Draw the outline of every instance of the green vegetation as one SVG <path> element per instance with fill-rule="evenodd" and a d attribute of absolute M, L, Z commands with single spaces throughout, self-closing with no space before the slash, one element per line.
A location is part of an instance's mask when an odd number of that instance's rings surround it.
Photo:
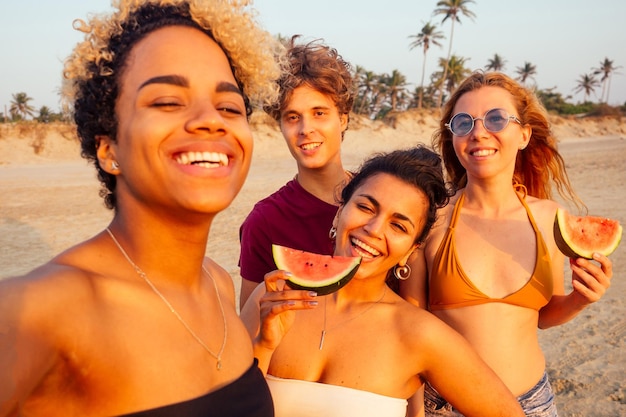
<path fill-rule="evenodd" d="M 24 92 L 21 92 L 13 94 L 8 113 L 0 114 L 0 123 L 16 122 L 23 121 L 32 120 L 43 123 L 47 123 L 57 121 L 67 121 L 67 117 L 60 113 L 56 113 L 46 106 L 42 106 L 37 112 L 35 109 L 30 103 L 33 99 Z"/>
<path fill-rule="evenodd" d="M 410 109 L 438 108 L 458 85 L 472 71 L 465 65 L 470 58 L 451 54 L 455 23 L 461 23 L 460 16 L 472 19 L 476 16 L 470 9 L 471 0 L 439 0 L 432 16 L 443 16 L 441 24 L 450 19 L 450 39 L 448 45 L 448 54 L 446 58 L 439 58 L 438 67 L 430 76 L 430 84 L 425 84 L 425 69 L 428 51 L 432 45 L 442 47 L 442 41 L 445 37 L 438 25 L 431 22 L 424 23 L 418 33 L 409 36 L 409 50 L 422 48 L 422 69 L 420 85 L 411 91 L 404 76 L 395 69 L 391 74 L 377 74 L 357 65 L 355 73 L 355 87 L 357 94 L 353 111 L 375 120 L 384 120 L 399 112 Z M 539 89 L 536 85 L 537 66 L 531 62 L 526 61 L 509 75 L 528 87 L 533 89 L 550 112 L 561 115 L 600 116 L 620 116 L 626 114 L 626 104 L 617 107 L 607 105 L 612 75 L 622 68 L 606 57 L 597 68 L 592 68 L 590 73 L 580 75 L 573 93 L 584 92 L 584 99 L 582 103 L 571 103 L 571 96 L 564 97 L 553 88 Z M 485 70 L 505 72 L 506 61 L 503 56 L 495 53 L 484 66 Z M 590 96 L 596 97 L 597 102 L 589 101 Z M 596 91 L 601 87 L 600 98 Z"/>
<path fill-rule="evenodd" d="M 450 20 L 450 33 L 446 58 L 439 58 L 437 68 L 430 76 L 430 82 L 425 85 L 425 73 L 427 54 L 431 46 L 442 47 L 442 42 L 445 36 L 437 24 L 430 22 L 424 23 L 417 34 L 407 36 L 410 40 L 409 50 L 422 48 L 422 68 L 420 85 L 411 89 L 405 75 L 396 70 L 386 73 L 378 74 L 356 64 L 354 77 L 357 96 L 352 110 L 373 120 L 390 120 L 399 112 L 411 109 L 438 109 L 450 94 L 471 71 L 465 64 L 471 58 L 451 54 L 455 23 L 461 24 L 461 17 L 466 17 L 473 20 L 477 16 L 469 9 L 474 0 L 438 0 L 432 16 L 442 16 L 441 25 Z M 626 114 L 626 103 L 620 106 L 608 106 L 608 101 L 610 93 L 612 76 L 622 69 L 606 56 L 597 68 L 592 68 L 591 72 L 583 73 L 576 81 L 573 93 L 584 93 L 583 103 L 571 103 L 572 96 L 564 97 L 553 88 L 539 89 L 535 82 L 537 67 L 532 62 L 526 61 L 509 75 L 528 87 L 534 89 L 549 112 L 561 115 L 601 116 L 621 116 Z M 68 115 L 52 112 L 47 106 L 42 106 L 38 112 L 28 103 L 33 99 L 23 92 L 13 94 L 8 113 L 0 114 L 0 123 L 30 120 L 46 123 L 57 121 L 69 121 Z M 505 72 L 506 60 L 496 52 L 484 66 L 485 70 Z M 288 39 L 278 34 L 277 39 L 286 44 Z M 589 97 L 594 97 L 596 102 L 591 101 Z"/>
<path fill-rule="evenodd" d="M 419 88 L 416 92 L 418 96 L 417 108 L 420 109 L 423 107 L 423 102 L 424 82 L 425 74 L 426 56 L 431 44 L 441 47 L 443 45 L 438 41 L 444 38 L 443 32 L 437 30 L 437 26 L 429 22 L 422 27 L 421 32 L 416 35 L 411 35 L 408 37 L 414 39 L 410 46 L 410 50 L 421 46 L 423 49 L 423 58 L 421 79 L 421 83 Z"/>
<path fill-rule="evenodd" d="M 451 60 L 452 43 L 453 39 L 455 22 L 461 23 L 460 17 L 461 15 L 473 19 L 475 15 L 468 7 L 469 4 L 475 2 L 472 0 L 441 0 L 437 2 L 436 8 L 433 13 L 433 15 L 443 15 L 442 24 L 449 18 L 451 22 L 449 45 L 447 56 L 444 62 L 439 91 L 437 106 L 440 107 L 443 101 L 443 91 L 444 85 L 448 83 L 449 64 Z"/>

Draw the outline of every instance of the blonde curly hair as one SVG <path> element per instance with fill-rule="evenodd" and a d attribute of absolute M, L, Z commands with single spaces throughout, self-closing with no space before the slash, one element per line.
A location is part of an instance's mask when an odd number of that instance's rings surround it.
<path fill-rule="evenodd" d="M 110 15 L 95 15 L 87 22 L 77 18 L 73 24 L 75 29 L 85 33 L 85 40 L 78 44 L 65 62 L 63 73 L 62 97 L 66 105 L 71 107 L 81 83 L 94 76 L 94 67 L 101 70 L 101 75 L 113 75 L 113 69 L 106 65 L 114 60 L 116 53 L 110 46 L 111 39 L 121 35 L 122 31 L 127 30 L 126 25 L 135 13 L 141 8 L 151 4 L 162 7 L 188 5 L 190 16 L 201 28 L 210 32 L 214 40 L 224 49 L 231 63 L 235 77 L 242 86 L 244 93 L 257 108 L 276 100 L 278 88 L 275 82 L 281 75 L 281 70 L 277 63 L 285 48 L 274 37 L 256 24 L 256 10 L 245 8 L 252 3 L 252 0 L 113 0 L 112 4 L 119 10 Z"/>
<path fill-rule="evenodd" d="M 195 28 L 205 33 L 218 43 L 227 56 L 236 81 L 243 93 L 247 114 L 277 99 L 279 92 L 277 81 L 281 76 L 285 47 L 255 22 L 256 11 L 248 7 L 251 0 L 114 0 L 113 5 L 118 9 L 109 15 L 92 15 L 88 22 L 76 20 L 73 27 L 85 34 L 85 39 L 77 45 L 65 62 L 63 74 L 64 79 L 61 93 L 65 109 L 72 114 L 81 144 L 81 154 L 95 165 L 103 188 L 100 193 L 104 197 L 107 208 L 116 208 L 115 188 L 116 177 L 104 171 L 99 165 L 96 154 L 99 136 L 105 136 L 117 140 L 117 121 L 115 106 L 120 89 L 120 80 L 126 65 L 127 58 L 135 44 L 153 31 L 167 26 L 186 26 Z"/>

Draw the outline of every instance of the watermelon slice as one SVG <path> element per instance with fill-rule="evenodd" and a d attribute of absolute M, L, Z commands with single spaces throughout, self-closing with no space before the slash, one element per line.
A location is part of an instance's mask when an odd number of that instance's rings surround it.
<path fill-rule="evenodd" d="M 289 286 L 294 289 L 315 291 L 319 295 L 326 295 L 338 290 L 347 284 L 357 272 L 361 262 L 361 257 L 352 257 L 334 256 L 317 254 L 273 244 L 272 248 L 273 258 L 278 268 L 293 273 L 292 277 L 288 279 Z"/>
<path fill-rule="evenodd" d="M 581 257 L 591 259 L 594 252 L 597 252 L 607 256 L 614 252 L 621 240 L 622 234 L 622 227 L 618 221 L 600 217 L 586 216 L 576 216 L 569 214 L 566 210 L 559 208 L 556 214 L 554 224 L 554 234 L 555 240 L 560 251 L 568 257 L 573 258 Z"/>

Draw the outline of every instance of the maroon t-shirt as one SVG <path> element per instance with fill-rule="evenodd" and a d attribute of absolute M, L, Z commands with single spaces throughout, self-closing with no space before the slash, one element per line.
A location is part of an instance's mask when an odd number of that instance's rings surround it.
<path fill-rule="evenodd" d="M 263 281 L 265 274 L 277 269 L 272 256 L 271 245 L 276 244 L 315 253 L 331 255 L 334 251 L 333 244 L 328 235 L 330 229 L 338 207 L 321 200 L 304 190 L 296 180 L 291 180 L 276 192 L 257 203 L 242 224 L 240 230 L 240 239 L 241 247 L 239 263 L 241 276 L 247 280 L 259 283 Z"/>

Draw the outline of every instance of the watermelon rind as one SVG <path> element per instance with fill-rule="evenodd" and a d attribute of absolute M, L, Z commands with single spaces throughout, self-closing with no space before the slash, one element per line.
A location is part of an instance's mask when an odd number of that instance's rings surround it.
<path fill-rule="evenodd" d="M 317 254 L 273 244 L 272 251 L 274 261 L 279 269 L 292 273 L 292 275 L 287 281 L 290 288 L 297 290 L 303 290 L 314 291 L 319 295 L 327 295 L 339 290 L 343 287 L 354 277 L 361 263 L 361 257 L 348 257 Z M 293 260 L 295 257 L 300 258 L 309 258 L 311 264 L 320 265 L 333 265 L 335 268 L 342 263 L 343 267 L 339 271 L 333 274 L 327 274 L 320 268 L 311 267 L 309 274 L 313 273 L 317 276 L 308 276 L 303 273 L 295 273 L 294 270 L 300 265 L 294 265 Z"/>
<path fill-rule="evenodd" d="M 555 217 L 553 229 L 555 241 L 560 251 L 566 256 L 570 258 L 580 258 L 592 259 L 594 251 L 607 256 L 613 253 L 619 245 L 622 235 L 622 226 L 615 220 L 600 217 L 588 216 L 575 216 L 570 214 L 564 209 L 558 208 Z"/>

